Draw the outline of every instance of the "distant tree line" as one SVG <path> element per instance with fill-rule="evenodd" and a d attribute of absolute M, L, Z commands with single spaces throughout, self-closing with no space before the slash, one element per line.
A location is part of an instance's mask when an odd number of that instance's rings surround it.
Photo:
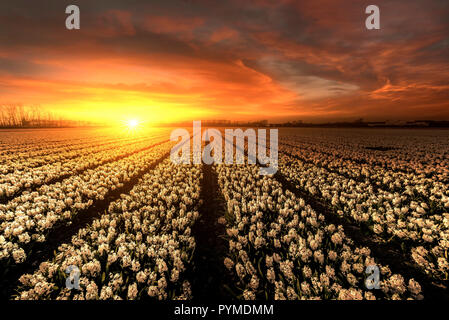
<path fill-rule="evenodd" d="M 351 122 L 338 122 L 316 123 L 306 123 L 300 120 L 295 121 L 291 121 L 284 123 L 278 123 L 270 124 L 270 126 L 275 127 L 316 127 L 349 128 L 370 128 L 374 127 L 397 128 L 414 128 L 429 127 L 433 128 L 438 127 L 449 127 L 449 121 L 445 120 L 424 120 L 402 121 L 370 121 L 366 122 L 361 118 Z"/>
<path fill-rule="evenodd" d="M 67 127 L 88 126 L 93 124 L 86 121 L 80 121 L 66 120 L 49 111 L 44 110 L 41 106 L 37 105 L 26 106 L 21 104 L 13 103 L 7 104 L 0 104 L 0 127 L 5 128 L 37 128 L 60 127 Z"/>
<path fill-rule="evenodd" d="M 251 121 L 244 121 L 222 120 L 201 120 L 201 125 L 208 127 L 265 127 L 269 126 L 268 120 Z M 173 122 L 161 123 L 157 126 L 164 127 L 188 127 L 192 126 L 193 121 L 182 121 L 180 122 Z"/>

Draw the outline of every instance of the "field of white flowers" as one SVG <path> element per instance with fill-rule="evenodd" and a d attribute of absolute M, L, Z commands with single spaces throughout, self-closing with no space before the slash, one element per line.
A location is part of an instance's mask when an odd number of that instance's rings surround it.
<path fill-rule="evenodd" d="M 169 153 L 175 142 L 169 140 L 170 129 L 155 129 L 124 133 L 107 129 L 0 130 L 0 294 L 2 299 L 33 300 L 38 299 L 75 300 L 216 299 L 273 300 L 448 299 L 449 263 L 449 130 L 365 129 L 305 129 L 281 129 L 279 136 L 279 168 L 275 175 L 259 175 L 260 164 L 242 164 L 184 165 L 171 163 Z M 67 287 L 68 269 L 79 270 L 79 289 Z M 367 267 L 379 268 L 379 288 L 372 288 Z"/>

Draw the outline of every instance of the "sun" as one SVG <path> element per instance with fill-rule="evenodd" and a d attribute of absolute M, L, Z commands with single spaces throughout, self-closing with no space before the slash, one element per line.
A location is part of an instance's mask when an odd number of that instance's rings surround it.
<path fill-rule="evenodd" d="M 135 134 L 138 132 L 140 132 L 143 126 L 143 122 L 136 118 L 132 118 L 130 119 L 122 120 L 122 125 L 121 125 L 124 130 L 125 133 L 128 134 Z"/>
<path fill-rule="evenodd" d="M 126 122 L 127 126 L 130 130 L 136 129 L 139 125 L 140 122 L 136 119 L 131 119 Z"/>

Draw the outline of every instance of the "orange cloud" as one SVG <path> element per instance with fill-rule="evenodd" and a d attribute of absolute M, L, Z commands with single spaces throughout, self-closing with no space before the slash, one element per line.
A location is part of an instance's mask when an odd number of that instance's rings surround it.
<path fill-rule="evenodd" d="M 306 1 L 272 0 L 214 2 L 197 1 L 187 2 L 135 2 L 128 4 L 105 0 L 79 1 L 82 15 L 81 30 L 74 32 L 65 30 L 59 5 L 50 5 L 44 10 L 38 11 L 38 4 L 19 0 L 8 4 L 0 3 L 0 44 L 0 89 L 2 101 L 40 104 L 51 110 L 75 118 L 103 118 L 118 119 L 128 111 L 155 120 L 203 118 L 256 119 L 289 120 L 296 118 L 315 121 L 363 118 L 377 120 L 392 119 L 449 118 L 448 92 L 449 50 L 449 6 L 438 0 L 413 0 L 405 2 L 378 0 L 381 10 L 381 31 L 367 31 L 364 27 L 364 5 L 355 0 L 340 2 L 326 0 Z"/>

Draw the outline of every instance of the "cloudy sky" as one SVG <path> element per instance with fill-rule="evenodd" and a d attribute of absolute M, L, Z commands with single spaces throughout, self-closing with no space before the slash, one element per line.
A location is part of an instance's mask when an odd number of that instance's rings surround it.
<path fill-rule="evenodd" d="M 0 2 L 0 103 L 36 104 L 70 118 L 114 120 L 130 117 L 159 121 L 203 119 L 268 119 L 278 121 L 299 119 L 316 122 L 325 121 L 364 119 L 372 120 L 449 119 L 449 2 L 445 0 L 372 1 L 284 0 L 207 1 L 203 0 L 165 1 L 126 1 L 106 0 L 84 1 L 6 0 Z M 81 13 L 81 30 L 65 29 L 65 7 L 71 4 L 79 5 Z M 380 7 L 381 30 L 367 30 L 365 26 L 365 7 L 374 3 Z"/>

